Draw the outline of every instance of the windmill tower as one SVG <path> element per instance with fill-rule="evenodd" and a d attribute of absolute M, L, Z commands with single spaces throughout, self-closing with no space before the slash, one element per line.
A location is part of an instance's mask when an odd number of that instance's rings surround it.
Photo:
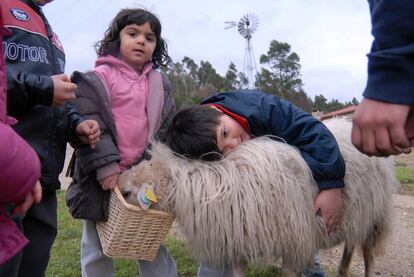
<path fill-rule="evenodd" d="M 244 37 L 246 41 L 245 44 L 245 54 L 244 58 L 243 71 L 246 76 L 248 80 L 248 89 L 254 89 L 255 87 L 254 83 L 255 73 L 257 72 L 254 54 L 251 42 L 252 35 L 256 30 L 258 26 L 259 22 L 258 18 L 255 14 L 251 13 L 247 13 L 238 22 L 234 21 L 225 21 L 226 26 L 225 29 L 229 29 L 237 26 L 238 31 L 240 35 Z"/>

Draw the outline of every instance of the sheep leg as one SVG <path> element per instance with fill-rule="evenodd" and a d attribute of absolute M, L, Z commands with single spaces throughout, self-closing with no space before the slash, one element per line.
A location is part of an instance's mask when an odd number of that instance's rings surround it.
<path fill-rule="evenodd" d="M 365 277 L 373 276 L 372 275 L 373 271 L 374 259 L 374 255 L 373 251 L 375 244 L 376 239 L 376 235 L 374 231 L 373 233 L 371 233 L 363 244 L 362 247 L 365 269 Z"/>
<path fill-rule="evenodd" d="M 348 276 L 348 274 L 352 258 L 354 250 L 354 245 L 350 246 L 345 244 L 343 252 L 339 266 L 337 272 L 336 277 L 344 277 Z"/>
<path fill-rule="evenodd" d="M 363 254 L 365 267 L 365 277 L 367 277 L 372 276 L 374 260 L 374 256 L 372 250 L 373 249 L 368 249 L 370 250 L 364 248 L 363 250 Z"/>

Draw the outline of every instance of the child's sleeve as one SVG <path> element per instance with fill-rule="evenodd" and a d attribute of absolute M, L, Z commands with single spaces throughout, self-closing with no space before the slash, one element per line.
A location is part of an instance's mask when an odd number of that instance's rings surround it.
<path fill-rule="evenodd" d="M 280 99 L 270 95 L 263 99 L 260 114 L 261 122 L 258 122 L 264 134 L 271 134 L 279 137 L 283 139 L 289 144 L 298 147 L 302 156 L 309 166 L 312 172 L 314 178 L 318 183 L 320 190 L 344 187 L 345 164 L 337 143 L 334 137 L 324 124 L 310 114 L 305 112 L 289 102 Z"/>
<path fill-rule="evenodd" d="M 35 105 L 40 105 L 51 106 L 53 99 L 54 87 L 52 78 L 48 76 L 38 75 L 23 71 L 13 64 L 7 64 L 6 70 L 7 74 L 7 81 L 8 113 L 13 116 L 24 114 Z"/>
<path fill-rule="evenodd" d="M 75 149 L 76 160 L 85 175 L 88 175 L 99 168 L 114 162 L 118 162 L 120 158 L 118 149 L 116 145 L 114 135 L 105 116 L 103 115 L 104 105 L 98 96 L 101 93 L 106 93 L 106 91 L 100 92 L 95 90 L 96 88 L 82 78 L 79 73 L 73 77 L 73 81 L 78 85 L 78 89 L 76 92 L 77 98 L 71 103 L 85 119 L 92 119 L 98 122 L 101 132 L 101 136 L 95 148 L 93 150 L 88 144 L 80 143 L 76 143 L 72 145 Z"/>
<path fill-rule="evenodd" d="M 0 194 L 0 203 L 14 203 L 24 199 L 24 197 L 34 186 L 36 182 L 40 177 L 40 162 L 37 155 L 30 145 L 25 142 L 10 126 L 0 122 Z"/>
<path fill-rule="evenodd" d="M 68 134 L 68 142 L 72 145 L 76 145 L 82 143 L 83 143 L 79 138 L 77 134 L 76 133 L 76 128 L 79 124 L 85 120 L 87 119 L 79 113 L 73 101 L 70 102 L 66 102 L 65 105 L 65 110 L 67 117 L 68 125 L 67 123 L 68 129 L 67 128 Z"/>

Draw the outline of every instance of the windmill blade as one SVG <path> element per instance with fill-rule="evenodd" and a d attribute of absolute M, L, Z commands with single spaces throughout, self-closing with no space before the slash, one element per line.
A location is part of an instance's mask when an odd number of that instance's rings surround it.
<path fill-rule="evenodd" d="M 229 29 L 234 27 L 237 26 L 237 22 L 235 21 L 225 21 L 224 23 L 226 24 L 225 29 Z"/>
<path fill-rule="evenodd" d="M 259 21 L 258 17 L 254 14 L 252 13 L 248 13 L 242 17 L 238 23 L 238 30 L 240 34 L 246 38 L 251 36 L 257 28 L 258 27 Z"/>

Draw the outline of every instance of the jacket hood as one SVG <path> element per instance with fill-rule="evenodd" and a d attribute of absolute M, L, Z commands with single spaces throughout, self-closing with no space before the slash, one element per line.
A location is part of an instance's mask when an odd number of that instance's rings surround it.
<path fill-rule="evenodd" d="M 135 78 L 138 74 L 138 72 L 130 66 L 121 60 L 111 55 L 107 55 L 105 56 L 99 56 L 96 61 L 95 63 L 95 67 L 97 67 L 103 65 L 109 65 L 114 67 L 124 74 L 129 78 Z M 147 62 L 144 66 L 144 68 L 142 72 L 142 75 L 147 74 L 153 67 L 153 63 L 151 62 Z"/>

